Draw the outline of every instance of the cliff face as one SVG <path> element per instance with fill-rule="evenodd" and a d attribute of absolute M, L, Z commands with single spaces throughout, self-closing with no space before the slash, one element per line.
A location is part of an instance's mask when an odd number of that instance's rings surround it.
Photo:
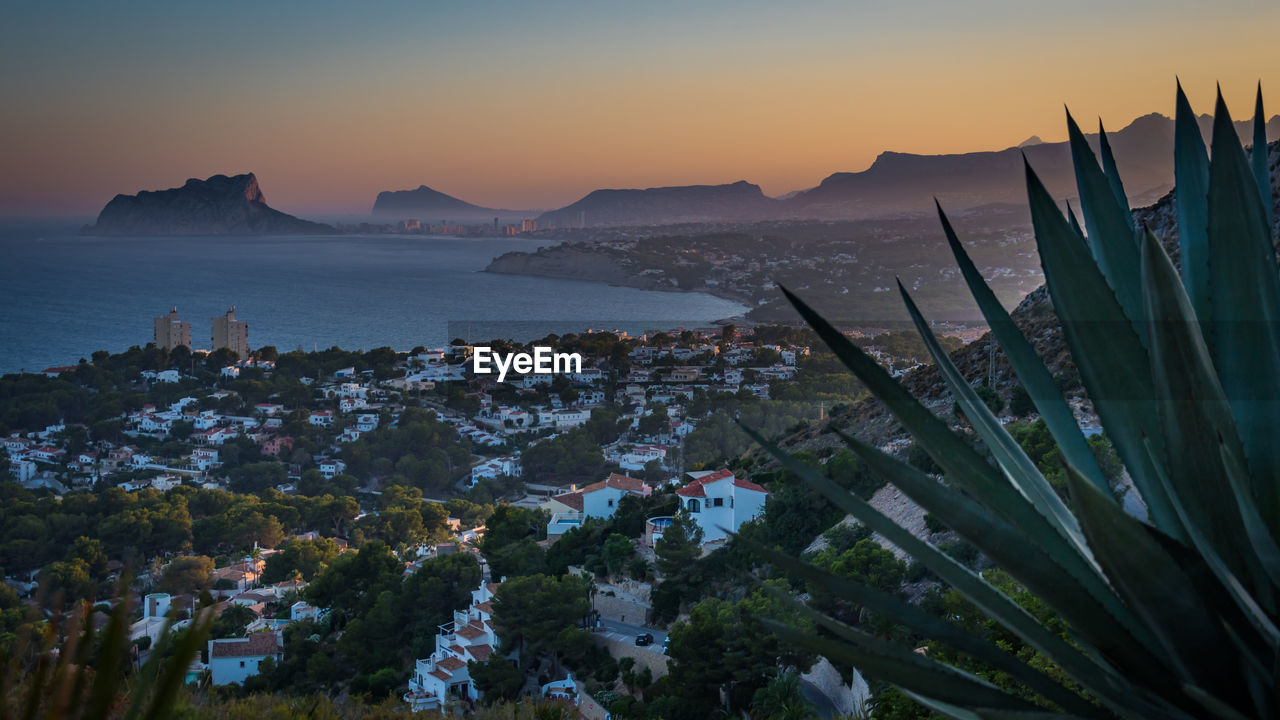
<path fill-rule="evenodd" d="M 93 226 L 86 226 L 81 234 L 105 236 L 222 235 L 324 234 L 336 232 L 331 226 L 300 219 L 271 208 L 267 205 L 255 175 L 250 173 L 233 176 L 216 175 L 204 180 L 190 179 L 180 188 L 157 191 L 143 191 L 135 195 L 117 195 L 102 210 Z"/>
<path fill-rule="evenodd" d="M 759 186 L 743 181 L 730 184 L 648 188 L 650 189 L 596 190 L 569 206 L 543 214 L 538 219 L 539 226 L 548 227 L 595 227 L 664 224 L 691 222 L 742 221 L 765 218 L 772 214 L 778 201 L 765 197 Z"/>

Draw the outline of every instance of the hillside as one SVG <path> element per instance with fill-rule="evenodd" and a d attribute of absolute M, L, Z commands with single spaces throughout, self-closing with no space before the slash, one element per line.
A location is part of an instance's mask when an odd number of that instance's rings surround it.
<path fill-rule="evenodd" d="M 1070 378 L 1075 375 L 1074 366 L 1046 288 L 1042 285 L 1023 299 L 1010 315 L 1054 375 Z M 1007 400 L 1017 380 L 999 347 L 994 345 L 989 332 L 977 340 L 952 353 L 951 358 L 972 384 L 991 375 L 996 390 Z M 877 444 L 908 437 L 878 400 L 869 398 L 832 414 L 831 423 Z M 1135 221 L 1150 228 L 1161 240 L 1175 263 L 1180 265 L 1176 211 L 1176 194 L 1171 190 L 1152 205 L 1134 211 Z M 916 397 L 942 415 L 951 413 L 951 397 L 935 367 L 925 366 L 906 375 L 901 382 Z M 783 441 L 787 448 L 817 450 L 835 446 L 839 441 L 821 427 L 811 426 Z M 1077 416 L 1085 425 L 1096 422 L 1091 405 L 1077 381 L 1068 394 L 1068 399 L 1077 410 Z M 1280 218 L 1280 141 L 1268 145 L 1276 217 Z"/>

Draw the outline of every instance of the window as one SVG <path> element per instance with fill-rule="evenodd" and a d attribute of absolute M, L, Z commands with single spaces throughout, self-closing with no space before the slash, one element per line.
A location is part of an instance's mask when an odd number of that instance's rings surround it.
<path fill-rule="evenodd" d="M 712 507 L 722 507 L 724 503 L 724 498 L 714 498 L 710 503 Z"/>
<path fill-rule="evenodd" d="M 608 499 L 607 502 L 607 507 L 613 508 L 614 504 L 614 500 L 612 499 Z"/>
<path fill-rule="evenodd" d="M 700 504 L 698 500 L 694 499 L 690 499 L 687 504 L 687 508 L 689 512 L 696 513 L 700 511 Z"/>
<path fill-rule="evenodd" d="M 241 660 L 240 662 L 239 660 L 239 666 L 240 668 L 244 668 L 246 665 L 245 661 Z"/>

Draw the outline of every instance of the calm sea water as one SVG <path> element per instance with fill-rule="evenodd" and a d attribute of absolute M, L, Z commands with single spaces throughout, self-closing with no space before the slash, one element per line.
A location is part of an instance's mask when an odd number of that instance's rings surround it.
<path fill-rule="evenodd" d="M 273 345 L 282 350 L 323 348 L 368 349 L 386 345 L 403 351 L 418 345 L 439 346 L 460 335 L 477 342 L 501 336 L 527 341 L 547 334 L 618 328 L 634 333 L 653 328 L 702 326 L 746 311 L 741 304 L 701 294 L 650 292 L 586 282 L 480 273 L 492 258 L 507 251 L 535 249 L 527 239 L 385 236 L 214 238 L 87 238 L 75 236 L 72 228 L 11 222 L 0 228 L 0 373 L 74 363 L 99 349 L 118 351 L 153 341 L 153 319 L 177 305 L 182 319 L 191 321 L 193 345 L 209 348 L 212 318 L 235 304 L 237 319 L 249 322 L 250 347 Z"/>

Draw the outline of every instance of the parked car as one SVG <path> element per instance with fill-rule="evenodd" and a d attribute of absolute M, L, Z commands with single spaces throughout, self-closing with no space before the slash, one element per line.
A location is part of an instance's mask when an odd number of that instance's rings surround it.
<path fill-rule="evenodd" d="M 635 646 L 644 646 L 651 645 L 654 641 L 653 635 L 649 633 L 644 633 L 636 636 L 635 641 Z"/>

